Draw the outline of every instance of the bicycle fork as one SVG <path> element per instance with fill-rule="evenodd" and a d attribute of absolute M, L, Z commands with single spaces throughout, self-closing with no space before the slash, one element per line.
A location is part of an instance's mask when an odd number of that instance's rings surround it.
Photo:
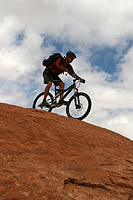
<path fill-rule="evenodd" d="M 78 93 L 78 89 L 74 88 L 74 97 L 75 105 L 76 109 L 80 109 L 81 107 L 80 101 Z"/>

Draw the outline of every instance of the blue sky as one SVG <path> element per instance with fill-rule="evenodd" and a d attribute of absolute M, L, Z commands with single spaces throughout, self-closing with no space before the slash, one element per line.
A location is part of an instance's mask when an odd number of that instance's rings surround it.
<path fill-rule="evenodd" d="M 74 51 L 77 55 L 77 59 L 72 63 L 76 73 L 80 76 L 86 79 L 86 85 L 81 85 L 80 90 L 86 92 L 91 96 L 93 103 L 92 111 L 85 121 L 92 124 L 112 130 L 131 139 L 133 139 L 133 61 L 133 28 L 132 24 L 133 18 L 133 0 L 61 0 L 50 0 L 0 0 L 0 25 L 1 29 L 0 34 L 0 93 L 0 102 L 7 103 L 24 107 L 31 107 L 34 97 L 40 92 L 44 90 L 42 75 L 43 67 L 41 64 L 43 58 L 47 58 L 52 52 L 60 52 L 63 56 L 69 50 Z M 64 80 L 67 85 L 71 84 L 72 80 L 70 76 L 61 75 L 62 80 Z M 66 116 L 64 107 L 53 112 Z"/>

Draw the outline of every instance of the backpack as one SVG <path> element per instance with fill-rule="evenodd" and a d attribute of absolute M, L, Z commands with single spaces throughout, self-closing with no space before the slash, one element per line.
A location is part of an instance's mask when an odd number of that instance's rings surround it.
<path fill-rule="evenodd" d="M 44 59 L 42 63 L 43 66 L 48 67 L 50 66 L 59 59 L 62 58 L 63 58 L 61 54 L 59 53 L 55 53 L 51 55 L 51 57 L 50 55 L 48 59 Z"/>

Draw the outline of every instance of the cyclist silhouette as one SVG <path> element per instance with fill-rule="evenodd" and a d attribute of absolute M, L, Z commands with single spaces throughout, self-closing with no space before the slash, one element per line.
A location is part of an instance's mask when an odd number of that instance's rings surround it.
<path fill-rule="evenodd" d="M 38 107 L 49 106 L 48 102 L 46 100 L 47 96 L 52 85 L 52 83 L 55 83 L 53 84 L 58 85 L 60 90 L 64 90 L 65 85 L 63 81 L 60 79 L 59 75 L 63 73 L 63 72 L 67 72 L 73 77 L 80 80 L 81 82 L 85 83 L 85 80 L 80 77 L 74 72 L 73 68 L 70 64 L 76 57 L 75 53 L 71 51 L 68 51 L 66 54 L 66 56 L 58 59 L 58 60 L 53 63 L 52 63 L 51 67 L 46 67 L 43 73 L 44 80 L 44 84 L 48 84 L 47 85 L 44 92 L 44 98 L 42 102 L 42 103 L 39 104 Z M 62 104 L 64 104 L 67 102 L 59 100 L 61 101 L 58 103 Z M 60 96 L 60 99 L 63 97 L 63 92 Z"/>

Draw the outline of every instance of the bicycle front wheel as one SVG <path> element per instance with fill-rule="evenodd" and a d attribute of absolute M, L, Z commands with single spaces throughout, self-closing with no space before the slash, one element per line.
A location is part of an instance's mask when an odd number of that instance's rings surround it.
<path fill-rule="evenodd" d="M 89 113 L 91 109 L 92 103 L 90 97 L 85 93 L 78 93 L 74 95 L 73 95 L 68 102 L 66 109 L 66 113 L 68 117 L 74 118 L 76 119 L 83 120 Z"/>
<path fill-rule="evenodd" d="M 34 101 L 33 104 L 32 108 L 40 110 L 43 110 L 51 112 L 52 108 L 51 108 L 44 106 L 41 108 L 37 106 L 41 103 L 42 103 L 44 96 L 44 92 L 43 92 L 38 95 L 37 96 Z M 54 99 L 52 94 L 50 93 L 48 93 L 46 100 L 47 101 L 49 105 L 51 105 Z"/>

